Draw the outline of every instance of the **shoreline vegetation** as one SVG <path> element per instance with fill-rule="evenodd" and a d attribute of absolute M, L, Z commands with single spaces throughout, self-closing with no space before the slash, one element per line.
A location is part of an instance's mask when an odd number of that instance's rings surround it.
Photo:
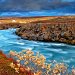
<path fill-rule="evenodd" d="M 9 57 L 6 55 L 0 50 L 0 75 L 35 75 L 30 71 L 28 71 L 28 68 L 24 67 L 22 66 L 24 65 L 20 65 L 20 67 L 17 61 L 10 57 Z M 16 70 L 19 70 L 19 72 L 18 74 L 18 71 Z M 19 67 L 19 69 L 18 69 L 18 65 Z M 15 69 L 14 67 L 15 65 Z"/>
<path fill-rule="evenodd" d="M 1 52 L 0 50 L 0 75 L 75 75 L 75 70 L 74 66 L 70 69 L 72 70 L 69 70 L 69 66 L 65 63 L 59 63 L 55 61 L 48 63 L 46 63 L 46 59 L 45 56 L 44 56 L 38 52 L 35 54 L 34 53 L 32 50 L 27 49 L 25 50 L 20 51 L 22 52 L 17 52 L 14 50 L 10 50 L 9 54 L 7 55 L 3 54 L 2 50 Z"/>
<path fill-rule="evenodd" d="M 25 39 L 37 41 L 52 42 L 57 42 L 70 44 L 75 45 L 75 16 L 45 16 L 41 17 L 0 17 L 0 30 L 3 29 L 13 28 L 17 28 L 17 29 L 15 33 L 22 38 Z"/>

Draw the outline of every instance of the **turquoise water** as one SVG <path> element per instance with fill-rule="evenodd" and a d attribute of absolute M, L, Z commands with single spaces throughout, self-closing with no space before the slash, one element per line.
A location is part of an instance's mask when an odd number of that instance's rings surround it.
<path fill-rule="evenodd" d="M 44 55 L 47 59 L 47 62 L 52 62 L 50 61 L 56 60 L 58 62 L 63 62 L 69 64 L 70 66 L 75 65 L 75 46 L 65 44 L 61 43 L 47 43 L 43 42 L 31 41 L 21 39 L 19 36 L 15 35 L 15 33 L 16 29 L 8 29 L 6 30 L 0 30 L 0 49 L 4 51 L 3 52 L 7 54 L 9 51 L 9 50 L 13 50 L 20 51 L 24 49 L 28 49 L 27 48 L 31 49 L 35 52 L 39 51 L 40 53 Z"/>

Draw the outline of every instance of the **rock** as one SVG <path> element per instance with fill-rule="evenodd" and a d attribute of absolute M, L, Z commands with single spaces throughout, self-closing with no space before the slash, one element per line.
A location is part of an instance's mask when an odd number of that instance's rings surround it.
<path fill-rule="evenodd" d="M 0 19 L 1 22 L 4 22 L 0 24 L 0 29 L 16 28 L 17 28 L 17 29 L 15 33 L 19 36 L 21 36 L 21 38 L 26 39 L 39 41 L 54 42 L 63 42 L 69 44 L 74 44 L 75 46 L 75 16 L 59 16 L 61 17 L 56 16 L 58 17 L 43 17 L 29 18 L 15 18 L 16 21 L 17 19 L 16 23 L 12 23 L 11 20 L 15 19 L 13 18 L 8 18 L 5 20 L 4 18 Z M 32 20 L 32 22 L 29 21 Z M 9 19 L 10 21 L 7 20 Z M 46 20 L 43 20 L 44 19 Z"/>
<path fill-rule="evenodd" d="M 30 40 L 35 40 L 40 41 L 53 42 L 51 41 L 56 42 L 63 42 L 69 44 L 75 44 L 74 40 L 75 42 L 75 34 L 74 36 L 75 32 L 75 24 L 74 26 L 75 22 L 72 23 L 72 24 L 68 22 L 65 21 L 67 20 L 61 19 L 61 21 L 59 21 L 55 22 L 56 18 L 54 21 L 50 21 L 49 25 L 48 22 L 47 24 L 45 20 L 43 24 L 41 20 L 41 22 L 39 25 L 39 22 L 35 23 L 37 22 L 34 23 L 26 24 L 25 27 L 21 27 L 17 32 L 17 35 L 21 34 L 20 35 L 20 36 L 26 38 Z M 62 21 L 64 22 L 61 22 Z M 55 24 L 52 24 L 53 23 Z"/>

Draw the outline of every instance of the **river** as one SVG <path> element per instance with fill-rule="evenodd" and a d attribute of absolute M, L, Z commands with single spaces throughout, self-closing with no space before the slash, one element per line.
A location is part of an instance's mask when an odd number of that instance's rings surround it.
<path fill-rule="evenodd" d="M 50 63 L 50 62 L 54 61 L 68 63 L 66 64 L 70 65 L 71 68 L 74 64 L 75 66 L 75 46 L 69 45 L 62 43 L 49 43 L 51 42 L 47 43 L 45 42 L 31 41 L 22 39 L 18 36 L 15 34 L 16 29 L 7 29 L 5 30 L 0 30 L 0 49 L 3 50 L 4 53 L 7 54 L 8 54 L 10 50 L 15 50 L 19 52 L 20 51 L 26 49 L 33 49 L 31 50 L 35 52 L 33 53 L 39 52 L 45 56 L 47 60 L 46 62 Z"/>

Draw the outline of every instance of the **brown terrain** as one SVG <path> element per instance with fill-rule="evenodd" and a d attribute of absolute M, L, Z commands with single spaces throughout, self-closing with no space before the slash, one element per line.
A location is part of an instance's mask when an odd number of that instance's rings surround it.
<path fill-rule="evenodd" d="M 1 50 L 0 52 L 0 75 L 34 75 L 31 71 L 27 71 L 27 69 L 21 65 L 19 68 L 19 73 L 14 70 L 17 68 L 18 68 L 17 63 L 13 58 L 8 58 Z M 14 69 L 13 66 L 11 68 L 10 64 L 13 63 L 14 63 L 15 67 Z"/>
<path fill-rule="evenodd" d="M 1 17 L 0 20 L 0 29 L 15 28 L 17 28 L 16 33 L 18 35 L 25 39 L 40 41 L 51 42 L 61 42 L 69 44 L 74 44 L 75 46 L 75 16 L 59 16 L 61 17 L 57 16 L 59 17 L 55 16 L 56 17 L 50 16 L 52 17 L 25 17 L 27 18 L 23 17 L 15 17 L 17 18 L 13 17 L 14 18 L 10 17 Z"/>

